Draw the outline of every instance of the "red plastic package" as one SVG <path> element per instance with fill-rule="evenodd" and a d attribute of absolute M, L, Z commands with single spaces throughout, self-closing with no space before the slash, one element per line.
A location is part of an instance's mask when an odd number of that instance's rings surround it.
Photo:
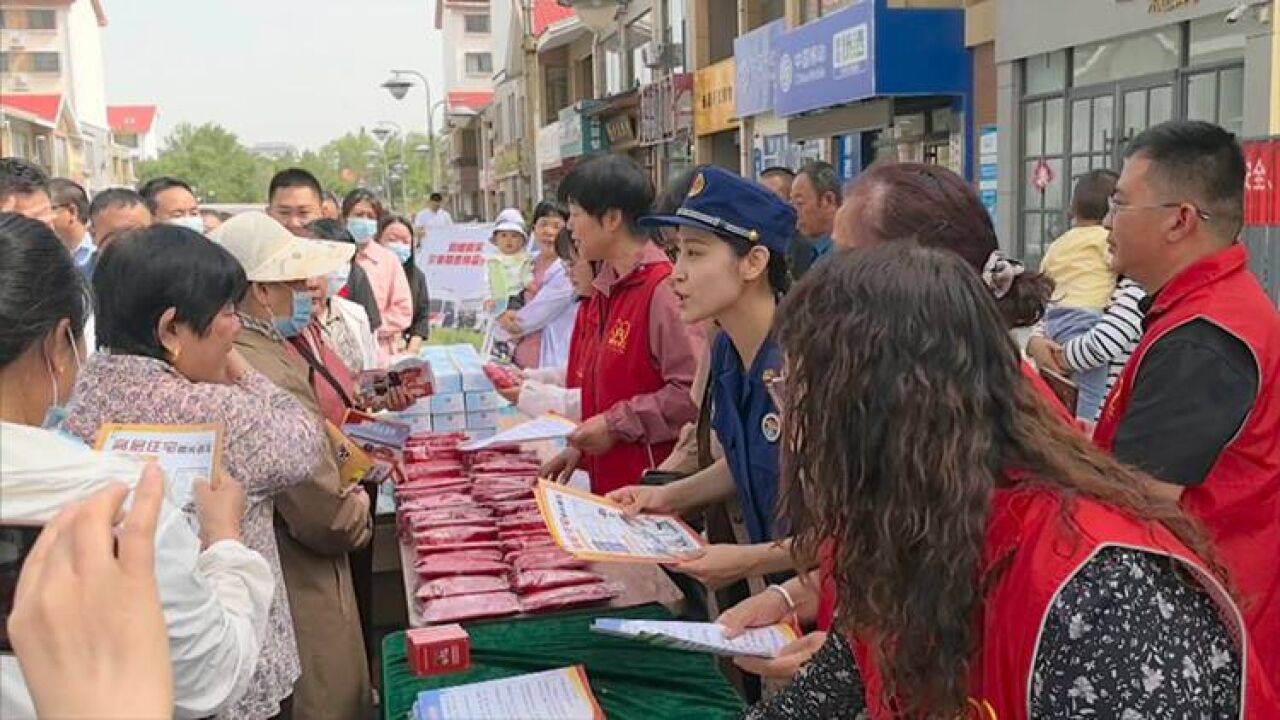
<path fill-rule="evenodd" d="M 432 553 L 421 557 L 416 563 L 420 564 L 429 559 L 435 562 L 456 561 L 503 562 L 503 553 L 499 550 L 484 549 L 480 550 L 466 550 L 443 553 Z"/>
<path fill-rule="evenodd" d="M 490 506 L 495 514 L 502 516 L 516 515 L 534 513 L 538 513 L 539 509 L 536 500 L 520 500 L 495 503 L 491 503 Z"/>
<path fill-rule="evenodd" d="M 505 539 L 501 541 L 500 546 L 504 551 L 509 552 L 527 551 L 536 549 L 540 550 L 556 548 L 554 539 L 548 536 L 524 536 Z"/>
<path fill-rule="evenodd" d="M 558 548 L 551 547 L 541 551 L 529 552 L 514 558 L 512 565 L 516 571 L 531 570 L 578 569 L 588 566 L 586 561 L 575 557 Z"/>
<path fill-rule="evenodd" d="M 522 500 L 532 498 L 534 493 L 533 488 L 519 490 L 506 490 L 498 492 L 489 492 L 481 490 L 473 491 L 473 496 L 476 502 L 485 504 L 516 500 Z"/>
<path fill-rule="evenodd" d="M 545 532 L 547 527 L 544 519 L 540 513 L 523 513 L 523 514 L 508 516 L 499 519 L 495 522 L 500 531 L 540 530 Z"/>
<path fill-rule="evenodd" d="M 446 555 L 424 557 L 415 563 L 414 570 L 421 577 L 429 579 L 462 575 L 489 575 L 505 577 L 509 570 L 509 566 L 505 563 L 467 558 L 457 558 L 453 552 Z"/>
<path fill-rule="evenodd" d="M 426 462 L 417 462 L 406 465 L 405 473 L 408 478 L 412 479 L 436 477 L 456 477 L 464 475 L 465 471 L 461 462 L 450 460 L 433 459 Z"/>
<path fill-rule="evenodd" d="M 520 612 L 521 606 L 518 598 L 512 592 L 493 592 L 474 595 L 463 595 L 428 601 L 423 605 L 421 614 L 424 622 L 431 623 L 441 623 L 509 615 Z"/>
<path fill-rule="evenodd" d="M 478 506 L 467 505 L 461 506 L 431 510 L 405 512 L 406 517 L 414 525 L 451 520 L 464 520 L 468 519 L 482 521 L 477 524 L 483 524 L 495 521 L 491 510 Z"/>
<path fill-rule="evenodd" d="M 416 496 L 400 506 L 402 510 L 425 510 L 461 506 L 474 505 L 470 495 L 455 492 L 439 495 Z"/>
<path fill-rule="evenodd" d="M 504 530 L 499 530 L 499 541 L 517 540 L 528 542 L 538 542 L 552 539 L 549 533 L 545 529 L 521 530 L 516 531 Z"/>
<path fill-rule="evenodd" d="M 512 367 L 495 363 L 486 363 L 483 368 L 485 374 L 497 389 L 509 389 L 519 387 L 522 381 L 518 370 Z"/>
<path fill-rule="evenodd" d="M 507 578 L 494 575 L 464 575 L 443 577 L 428 581 L 420 585 L 416 593 L 416 597 L 421 600 L 430 600 L 461 595 L 471 595 L 492 592 L 502 592 L 510 589 L 510 584 Z"/>
<path fill-rule="evenodd" d="M 604 582 L 606 578 L 593 572 L 581 570 L 525 570 L 513 572 L 510 587 L 522 595 L 528 593 L 562 587 Z"/>
<path fill-rule="evenodd" d="M 420 544 L 416 546 L 417 553 L 422 556 L 437 554 L 458 552 L 474 550 L 502 550 L 502 544 L 498 541 L 474 541 L 434 545 L 424 545 Z"/>
<path fill-rule="evenodd" d="M 459 526 L 419 529 L 412 531 L 412 536 L 415 543 L 420 546 L 428 546 L 492 540 L 497 539 L 497 530 L 494 526 L 472 525 L 463 525 Z"/>
<path fill-rule="evenodd" d="M 557 588 L 531 593 L 519 599 L 521 611 L 529 613 L 560 609 L 612 599 L 622 595 L 623 587 L 614 583 L 602 582 L 591 584 Z"/>

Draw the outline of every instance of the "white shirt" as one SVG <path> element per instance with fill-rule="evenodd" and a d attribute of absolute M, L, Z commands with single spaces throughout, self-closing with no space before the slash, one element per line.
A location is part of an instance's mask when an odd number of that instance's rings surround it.
<path fill-rule="evenodd" d="M 452 218 L 448 211 L 442 208 L 434 212 L 427 208 L 423 208 L 415 217 L 415 227 L 420 228 L 439 227 L 453 224 Z"/>
<path fill-rule="evenodd" d="M 563 263 L 556 261 L 546 269 L 542 286 L 532 300 L 516 312 L 516 319 L 523 334 L 530 334 L 541 331 L 539 364 L 541 368 L 567 366 L 569 347 L 578 310 L 576 294 Z M 504 341 L 514 339 L 499 326 L 495 331 L 495 338 Z"/>
<path fill-rule="evenodd" d="M 236 541 L 221 541 L 201 551 L 200 542 L 182 512 L 167 501 L 162 506 L 156 529 L 156 576 L 169 639 L 174 683 L 175 718 L 199 718 L 215 715 L 238 700 L 246 690 L 258 660 L 274 586 L 273 576 L 263 557 Z M 137 460 L 92 450 L 75 440 L 44 429 L 0 422 L 0 521 L 45 522 L 51 520 L 58 510 L 72 500 L 83 499 L 112 480 L 136 487 L 142 466 Z M 0 656 L 0 717 L 8 720 L 37 717 L 15 656 Z"/>

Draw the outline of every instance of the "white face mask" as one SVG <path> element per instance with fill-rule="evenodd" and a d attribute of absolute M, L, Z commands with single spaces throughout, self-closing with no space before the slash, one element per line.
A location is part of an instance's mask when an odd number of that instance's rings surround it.
<path fill-rule="evenodd" d="M 204 234 L 204 222 L 201 216 L 198 215 L 194 216 L 184 216 L 172 218 L 166 221 L 169 224 L 189 229 L 200 234 Z"/>
<path fill-rule="evenodd" d="M 47 429 L 58 429 L 66 419 L 69 414 L 64 403 L 60 402 L 60 390 L 57 376 L 50 359 L 46 356 L 46 367 L 52 386 L 52 402 L 45 415 L 42 426 Z M 76 340 L 68 328 L 67 333 L 71 346 L 76 366 L 76 378 L 80 373 L 81 367 L 81 361 Z"/>

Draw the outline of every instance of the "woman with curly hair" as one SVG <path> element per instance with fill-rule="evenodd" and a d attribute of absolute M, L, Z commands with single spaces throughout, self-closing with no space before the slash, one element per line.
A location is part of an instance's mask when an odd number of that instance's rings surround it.
<path fill-rule="evenodd" d="M 1148 489 L 1148 478 L 1101 452 L 1057 416 L 1019 370 L 1020 357 L 988 288 L 955 254 L 901 241 L 847 253 L 812 270 L 779 310 L 776 333 L 788 361 L 783 401 L 784 511 L 793 531 L 793 552 L 800 567 L 810 563 L 829 539 L 837 545 L 833 571 L 838 600 L 833 632 L 789 687 L 748 712 L 748 717 L 992 718 L 1059 717 L 1256 717 L 1278 711 L 1201 527 Z"/>

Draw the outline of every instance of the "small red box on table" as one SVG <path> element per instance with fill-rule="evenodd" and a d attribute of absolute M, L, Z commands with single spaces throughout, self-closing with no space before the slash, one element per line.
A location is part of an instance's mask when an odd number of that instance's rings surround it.
<path fill-rule="evenodd" d="M 470 645 L 468 633 L 458 623 L 431 627 L 410 629 L 406 633 L 406 656 L 412 673 L 419 676 L 439 675 L 462 671 L 470 666 Z"/>

